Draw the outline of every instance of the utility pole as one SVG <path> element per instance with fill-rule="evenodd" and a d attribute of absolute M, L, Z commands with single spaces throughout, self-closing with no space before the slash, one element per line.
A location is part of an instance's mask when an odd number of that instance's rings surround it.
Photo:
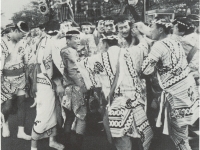
<path fill-rule="evenodd" d="M 143 11 L 144 15 L 144 22 L 146 22 L 146 0 L 143 0 L 143 9 L 144 13 Z"/>

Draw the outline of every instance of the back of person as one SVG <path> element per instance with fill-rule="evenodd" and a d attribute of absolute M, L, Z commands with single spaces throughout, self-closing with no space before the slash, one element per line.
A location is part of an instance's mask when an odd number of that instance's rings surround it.
<path fill-rule="evenodd" d="M 180 41 L 177 38 L 179 37 L 173 36 L 170 37 L 157 42 L 153 45 L 152 49 L 156 49 L 158 51 L 154 51 L 155 53 L 153 54 L 155 57 L 161 54 L 161 61 L 158 62 L 158 71 L 162 81 L 164 83 L 168 82 L 170 78 L 175 77 L 176 75 L 177 79 L 181 73 L 185 70 L 187 66 L 187 62 L 184 50 L 182 46 Z M 185 75 L 186 77 L 189 71 L 187 68 L 187 73 L 185 72 L 186 73 Z M 158 59 L 157 57 L 156 59 Z"/>

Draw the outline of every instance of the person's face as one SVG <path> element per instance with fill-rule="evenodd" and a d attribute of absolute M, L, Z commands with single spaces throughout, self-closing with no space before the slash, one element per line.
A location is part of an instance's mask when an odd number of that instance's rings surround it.
<path fill-rule="evenodd" d="M 66 22 L 65 20 L 65 22 L 61 24 L 61 27 L 62 29 L 65 33 L 69 31 L 72 27 L 72 22 L 68 21 Z"/>
<path fill-rule="evenodd" d="M 38 28 L 36 28 L 35 31 L 36 36 L 40 36 L 41 34 L 41 30 Z"/>
<path fill-rule="evenodd" d="M 91 31 L 90 26 L 82 26 L 82 32 L 86 34 L 90 34 Z"/>
<path fill-rule="evenodd" d="M 15 31 L 12 31 L 10 35 L 11 39 L 16 40 L 14 41 L 19 41 L 24 37 L 25 37 L 26 34 L 22 32 L 21 32 L 16 29 Z"/>
<path fill-rule="evenodd" d="M 103 51 L 107 51 L 108 49 L 108 45 L 106 41 L 104 40 L 102 40 L 101 50 Z"/>
<path fill-rule="evenodd" d="M 105 21 L 105 32 L 108 33 L 108 34 L 113 32 L 114 30 L 114 22 L 110 21 Z"/>
<path fill-rule="evenodd" d="M 31 36 L 33 37 L 37 36 L 36 30 L 35 29 L 31 29 L 30 33 L 31 31 Z"/>
<path fill-rule="evenodd" d="M 119 23 L 118 26 L 118 31 L 120 35 L 124 38 L 128 37 L 130 33 L 130 27 L 128 22 L 122 22 L 124 23 Z"/>
<path fill-rule="evenodd" d="M 101 33 L 105 32 L 104 31 L 104 21 L 102 20 L 101 19 L 98 23 L 97 27 L 97 31 Z"/>
<path fill-rule="evenodd" d="M 69 46 L 77 50 L 79 45 L 80 45 L 80 35 L 76 35 L 72 36 L 68 43 Z"/>
<path fill-rule="evenodd" d="M 157 23 L 152 23 L 150 28 L 152 29 L 150 29 L 151 35 L 151 39 L 154 40 L 159 40 L 160 36 L 160 33 L 158 28 L 156 24 Z"/>

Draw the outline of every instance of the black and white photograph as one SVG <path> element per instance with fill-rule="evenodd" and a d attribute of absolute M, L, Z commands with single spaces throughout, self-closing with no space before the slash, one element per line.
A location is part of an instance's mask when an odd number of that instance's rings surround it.
<path fill-rule="evenodd" d="M 1 0 L 1 51 L 0 55 L 1 69 L 1 120 L 0 124 L 1 130 L 1 150 L 199 150 L 199 81 L 200 21 L 200 0 L 195 0 Z"/>

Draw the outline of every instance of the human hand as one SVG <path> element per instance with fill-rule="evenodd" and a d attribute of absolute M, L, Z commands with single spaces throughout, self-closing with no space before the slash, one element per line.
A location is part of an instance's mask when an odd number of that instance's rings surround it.
<path fill-rule="evenodd" d="M 132 33 L 133 34 L 137 36 L 142 36 L 141 32 L 135 27 L 134 27 L 131 29 Z"/>
<path fill-rule="evenodd" d="M 149 37 L 151 36 L 151 32 L 150 27 L 146 26 L 143 22 L 138 22 L 134 24 L 134 27 L 138 29 L 140 33 L 141 33 Z"/>

